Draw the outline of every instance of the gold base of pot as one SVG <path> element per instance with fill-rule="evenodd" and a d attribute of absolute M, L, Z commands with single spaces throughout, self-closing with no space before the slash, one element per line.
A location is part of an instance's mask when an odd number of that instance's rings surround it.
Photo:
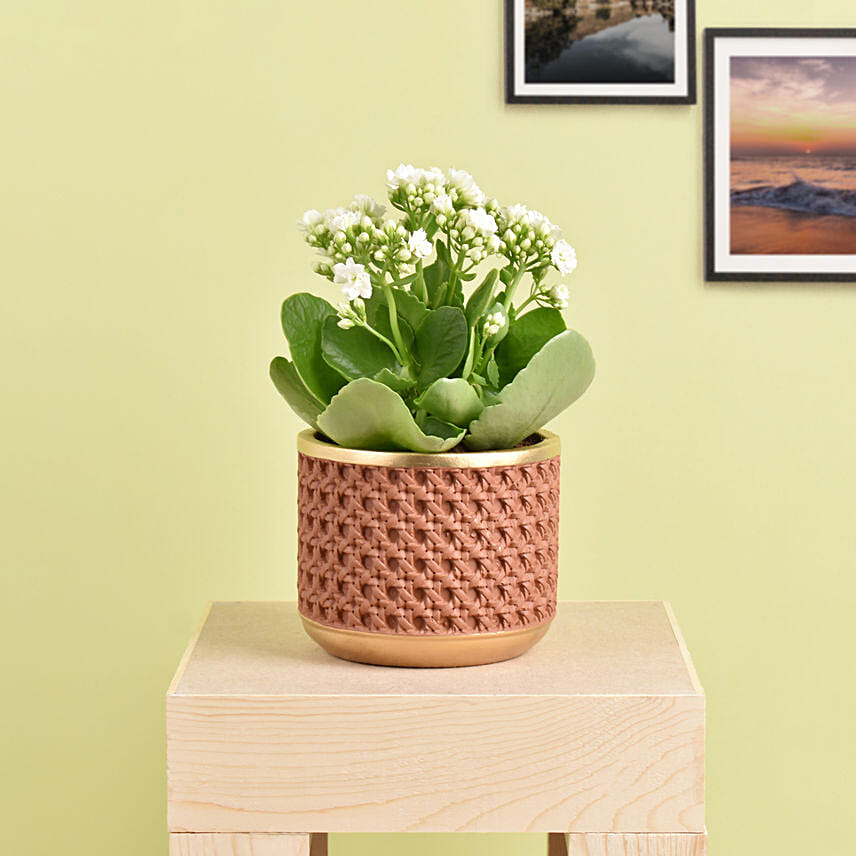
<path fill-rule="evenodd" d="M 512 659 L 524 653 L 542 638 L 549 628 L 549 622 L 526 629 L 488 633 L 411 636 L 342 629 L 321 624 L 301 615 L 304 628 L 309 636 L 331 655 L 347 660 L 375 665 L 424 668 L 439 668 L 481 665 Z"/>

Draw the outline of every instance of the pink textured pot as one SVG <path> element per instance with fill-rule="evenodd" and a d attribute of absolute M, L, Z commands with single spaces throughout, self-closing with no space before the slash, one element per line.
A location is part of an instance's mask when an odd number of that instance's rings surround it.
<path fill-rule="evenodd" d="M 559 438 L 542 430 L 539 442 L 509 450 L 431 455 L 346 449 L 325 441 L 309 429 L 298 435 L 299 524 L 298 569 L 299 610 L 307 633 L 328 652 L 341 658 L 380 665 L 435 667 L 474 665 L 510 659 L 529 649 L 545 634 L 556 610 L 560 457 Z"/>

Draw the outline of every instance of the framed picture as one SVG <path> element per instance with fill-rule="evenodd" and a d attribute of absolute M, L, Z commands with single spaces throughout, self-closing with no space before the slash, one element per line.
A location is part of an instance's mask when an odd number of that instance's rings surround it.
<path fill-rule="evenodd" d="M 705 187 L 706 275 L 708 280 L 773 281 L 856 281 L 856 29 L 714 29 L 705 31 Z"/>
<path fill-rule="evenodd" d="M 506 0 L 506 100 L 510 103 L 651 103 L 694 104 L 696 100 L 694 0 Z"/>

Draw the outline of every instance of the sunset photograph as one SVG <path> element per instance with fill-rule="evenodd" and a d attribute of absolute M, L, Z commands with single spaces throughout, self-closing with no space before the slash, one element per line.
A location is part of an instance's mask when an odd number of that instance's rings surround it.
<path fill-rule="evenodd" d="M 821 255 L 856 254 L 856 56 L 730 56 L 730 250 L 733 255 Z"/>

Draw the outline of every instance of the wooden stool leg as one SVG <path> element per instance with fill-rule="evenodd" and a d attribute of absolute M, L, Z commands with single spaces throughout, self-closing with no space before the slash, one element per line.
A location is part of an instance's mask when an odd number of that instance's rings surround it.
<path fill-rule="evenodd" d="M 568 856 L 568 835 L 564 833 L 548 833 L 548 843 L 547 852 L 548 856 Z"/>
<path fill-rule="evenodd" d="M 548 856 L 707 856 L 707 833 L 572 833 L 568 834 L 550 833 L 548 839 Z"/>
<path fill-rule="evenodd" d="M 327 837 L 326 833 L 314 834 L 265 833 L 171 833 L 170 838 L 170 856 L 327 856 Z"/>

